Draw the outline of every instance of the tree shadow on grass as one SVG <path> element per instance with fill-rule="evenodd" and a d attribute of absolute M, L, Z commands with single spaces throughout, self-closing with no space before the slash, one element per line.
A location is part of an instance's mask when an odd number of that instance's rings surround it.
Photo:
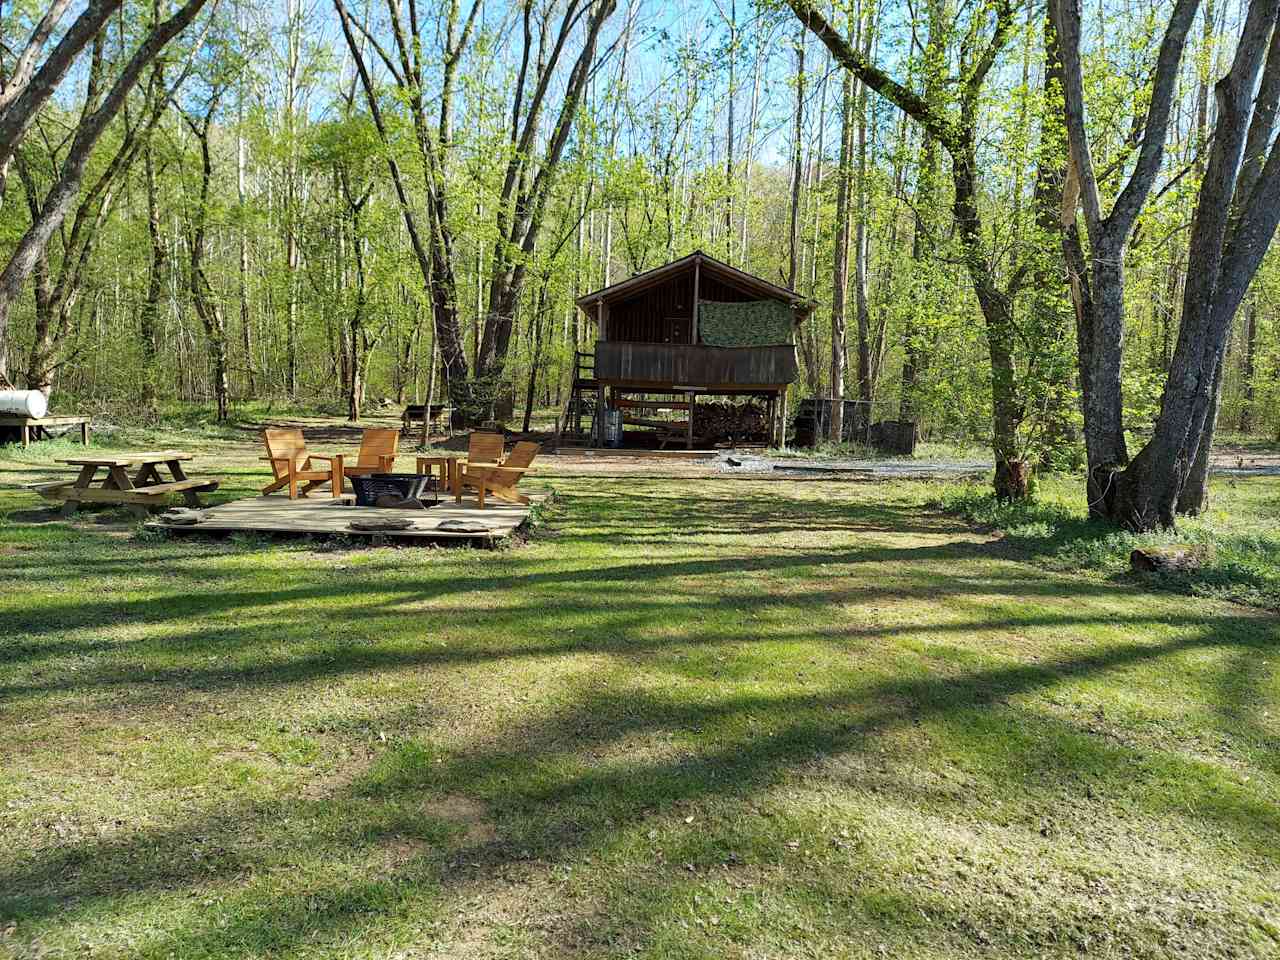
<path fill-rule="evenodd" d="M 0 634 L 13 638 L 4 644 L 8 665 L 121 646 L 89 638 L 49 639 L 72 631 L 97 629 L 103 622 L 130 629 L 130 661 L 109 663 L 36 683 L 0 683 L 0 697 L 131 685 L 139 675 L 138 657 L 151 653 L 190 653 L 193 662 L 146 669 L 147 679 L 204 689 L 245 684 L 270 685 L 410 666 L 441 666 L 587 652 L 637 655 L 689 642 L 684 635 L 656 641 L 645 638 L 643 628 L 682 619 L 722 609 L 733 614 L 741 627 L 726 639 L 740 641 L 754 635 L 753 616 L 779 608 L 799 612 L 856 604 L 870 605 L 974 597 L 977 602 L 996 594 L 1019 598 L 1017 602 L 1063 599 L 1065 588 L 1074 599 L 1138 596 L 1125 588 L 1089 581 L 1067 584 L 1049 575 L 1013 569 L 969 573 L 963 562 L 988 559 L 984 545 L 963 541 L 920 547 L 885 546 L 663 562 L 625 563 L 470 576 L 462 582 L 443 576 L 428 584 L 413 574 L 369 580 L 342 575 L 296 586 L 241 590 L 166 592 L 154 597 L 42 604 L 39 610 L 0 611 Z M 835 638 L 888 637 L 905 632 L 926 636 L 995 628 L 1066 627 L 1104 623 L 1139 628 L 1152 622 L 1145 614 L 1121 617 L 1080 606 L 1072 610 L 1035 611 L 994 620 L 980 608 L 952 622 L 902 624 L 842 622 Z M 323 642 L 315 656 L 308 652 L 314 644 L 292 645 L 281 663 L 260 660 L 243 666 L 196 666 L 204 653 L 233 654 L 279 639 L 281 611 L 289 611 L 289 633 L 324 624 L 323 636 L 340 637 L 345 626 L 381 641 L 335 660 Z M 468 623 L 481 623 L 506 640 L 424 648 L 420 642 L 436 629 Z M 769 628 L 768 637 L 822 637 L 822 632 L 802 617 Z M 166 570 L 169 583 L 200 583 L 204 554 Z M 840 580 L 830 587 L 778 591 L 815 568 Z M 44 577 L 72 576 L 75 563 L 37 562 Z M 578 621 L 595 621 L 590 636 L 566 633 Z M 699 628 L 696 645 L 716 643 L 717 633 Z M 896 572 L 877 579 L 860 572 L 897 567 Z M 1172 622 L 1195 625 L 1204 619 L 1190 612 Z M 534 622 L 546 639 L 523 640 Z M 706 594 L 699 578 L 715 578 L 715 594 Z M 307 617 L 292 612 L 299 603 L 316 611 Z M 955 572 L 940 575 L 933 564 L 952 564 Z M 635 592 L 637 582 L 664 592 Z M 138 627 L 155 627 L 151 636 L 137 636 Z M 137 569 L 124 561 L 120 574 Z"/>
<path fill-rule="evenodd" d="M 1276 869 L 1280 827 L 1263 785 L 1234 785 L 1183 753 L 1115 742 L 1022 705 L 1028 696 L 1209 650 L 1233 652 L 1232 671 L 1276 650 L 1274 622 L 1254 615 L 1116 609 L 1142 595 L 1122 585 L 1057 577 L 1008 563 L 968 538 L 918 546 L 861 542 L 861 533 L 897 535 L 895 512 L 845 506 L 859 527 L 828 549 L 787 547 L 775 522 L 763 521 L 770 537 L 715 557 L 585 559 L 571 568 L 520 556 L 450 559 L 438 569 L 378 570 L 364 578 L 322 570 L 260 588 L 190 590 L 208 557 L 160 547 L 168 579 L 154 596 L 44 602 L 35 623 L 26 611 L 0 612 L 0 635 L 24 637 L 12 649 L 22 660 L 90 652 L 93 631 L 109 623 L 131 637 L 125 657 L 13 680 L 11 659 L 0 697 L 31 715 L 102 700 L 140 720 L 164 718 L 158 707 L 199 695 L 221 710 L 259 716 L 263 699 L 281 686 L 314 696 L 360 676 L 543 663 L 560 656 L 606 657 L 637 667 L 625 688 L 604 688 L 578 673 L 548 711 L 446 749 L 434 714 L 412 740 L 392 739 L 369 767 L 305 793 L 205 803 L 188 815 L 37 849 L 0 867 L 0 915 L 47 927 L 137 910 L 143 900 L 180 912 L 174 900 L 216 892 L 222 903 L 165 928 L 150 922 L 137 945 L 143 955 L 236 955 L 416 943 L 495 880 L 594 858 L 622 857 L 583 899 L 555 905 L 568 918 L 549 935 L 557 952 L 652 943 L 693 878 L 724 868 L 730 842 L 750 866 L 774 870 L 822 898 L 851 904 L 841 930 L 851 939 L 871 928 L 909 942 L 914 911 L 954 920 L 944 940 L 975 949 L 982 926 L 1011 952 L 1030 943 L 1019 904 L 972 903 L 886 882 L 851 896 L 836 871 L 813 877 L 776 828 L 733 826 L 777 786 L 819 778 L 911 808 L 927 803 L 938 816 L 976 816 L 974 798 L 909 782 L 883 760 L 888 738 L 924 728 L 943 751 L 965 760 L 980 794 L 1053 808 L 1063 792 L 1092 782 L 1104 797 L 1150 818 L 1213 824 L 1226 844 L 1266 871 Z M 710 687 L 706 652 L 723 651 L 747 658 L 758 639 L 770 644 L 776 670 L 796 664 L 776 652 L 790 642 L 847 648 L 881 643 L 889 656 L 909 655 L 884 642 L 899 636 L 926 639 L 1104 627 L 1123 641 L 1055 646 L 1036 662 L 920 662 L 911 670 L 849 670 L 799 692 L 763 693 L 729 677 Z M 673 833 L 669 863 L 634 878 L 619 844 L 641 843 L 653 824 Z M 810 614 L 852 606 L 862 610 L 928 601 L 926 617 L 903 622 L 815 621 Z M 481 803 L 494 828 L 480 837 L 425 802 L 457 794 Z M 4 559 L 0 575 L 74 577 L 84 557 Z M 726 841 L 670 815 L 676 807 L 701 804 L 721 808 Z M 1223 677 L 1223 705 L 1238 714 L 1264 673 Z M 1033 929 L 1037 946 L 1064 935 L 1070 919 L 1051 915 Z M 600 508 L 640 526 L 656 507 L 647 503 Z M 651 522 L 700 521 L 700 505 L 686 502 Z M 100 573 L 103 583 L 127 585 L 137 568 L 127 560 Z M 455 631 L 445 646 L 427 645 L 433 625 Z M 1142 947 L 1136 920 L 1117 934 Z M 587 524 L 559 545 L 570 549 L 592 530 Z M 333 744 L 356 746 L 357 735 L 338 732 Z M 376 643 L 343 644 L 356 630 Z M 388 863 L 387 848 L 410 850 Z"/>
<path fill-rule="evenodd" d="M 155 936 L 146 953 L 199 955 L 348 942 L 354 926 L 377 938 L 373 926 L 422 907 L 435 914 L 496 876 L 528 862 L 567 863 L 601 852 L 683 805 L 762 798 L 771 787 L 832 757 L 862 757 L 872 770 L 844 781 L 849 789 L 865 788 L 870 778 L 883 802 L 919 803 L 919 797 L 887 776 L 875 776 L 885 736 L 904 727 L 951 720 L 1000 717 L 983 735 L 1004 731 L 998 774 L 986 774 L 985 789 L 1052 797 L 1063 783 L 1094 783 L 1114 801 L 1154 817 L 1207 819 L 1259 864 L 1275 869 L 1280 848 L 1280 817 L 1274 804 L 1254 789 L 1226 789 L 1212 769 L 1170 752 L 1154 758 L 1137 748 L 1098 741 L 1072 725 L 1008 705 L 1009 698 L 1206 647 L 1241 645 L 1228 623 L 1170 642 L 1121 644 L 1055 662 L 984 669 L 957 676 L 898 679 L 803 695 L 738 694 L 704 702 L 640 690 L 582 689 L 569 705 L 510 731 L 501 741 L 444 753 L 411 741 L 391 745 L 358 779 L 315 798 L 289 798 L 208 812 L 181 823 L 135 830 L 120 838 L 75 840 L 0 871 L 0 914 L 24 923 L 63 914 L 95 913 L 121 898 L 232 883 L 230 923 L 214 920 Z M 472 840 L 456 823 L 424 813 L 423 798 L 456 793 L 481 800 L 495 822 L 496 836 Z M 316 873 L 295 892 L 273 894 L 270 910 L 256 905 L 255 874 L 270 875 L 303 856 L 298 849 L 339 864 L 327 877 Z M 615 750 L 639 736 L 682 735 L 692 730 L 719 732 L 673 758 L 631 759 Z M 371 877 L 362 856 L 385 841 L 408 838 L 422 844 L 412 860 Z M 774 831 L 764 830 L 747 856 L 752 862 L 805 872 Z M 724 845 L 699 846 L 677 826 L 676 844 L 694 873 L 723 866 Z M 982 904 L 980 920 L 1009 941 L 1024 942 L 1023 918 Z M 629 887 L 598 891 L 620 916 L 636 917 Z M 278 832 L 290 850 L 264 853 L 261 838 Z M 972 798 L 933 799 L 933 810 L 971 807 Z M 751 718 L 774 719 L 765 736 L 752 732 Z M 962 755 L 983 739 L 972 733 L 969 743 L 947 744 Z M 678 867 L 665 872 L 665 883 L 684 883 Z M 629 931 L 642 941 L 652 930 Z"/>

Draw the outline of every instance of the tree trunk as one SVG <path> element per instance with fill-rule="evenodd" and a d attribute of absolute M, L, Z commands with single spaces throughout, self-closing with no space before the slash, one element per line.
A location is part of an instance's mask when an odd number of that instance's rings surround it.
<path fill-rule="evenodd" d="M 1255 382 L 1257 339 L 1257 298 L 1250 301 L 1245 314 L 1245 353 L 1241 371 L 1243 394 L 1238 424 L 1238 428 L 1241 434 L 1248 436 L 1252 434 L 1254 429 L 1254 406 L 1256 398 Z"/>
<path fill-rule="evenodd" d="M 800 204 L 803 170 L 803 124 L 805 85 L 805 52 L 806 32 L 802 26 L 795 41 L 796 70 L 795 76 L 796 92 L 793 119 L 791 165 L 789 239 L 789 264 L 787 278 L 787 287 L 794 290 L 798 278 L 800 239 Z"/>
<path fill-rule="evenodd" d="M 868 257 L 869 253 L 867 179 L 867 88 L 860 83 L 856 106 L 857 166 L 856 222 L 854 238 L 855 276 L 855 296 L 857 331 L 857 356 L 858 400 L 855 432 L 859 438 L 865 438 L 871 422 L 871 406 L 874 393 L 872 340 L 868 296 Z M 870 15 L 866 15 L 861 23 L 863 56 L 869 58 L 872 44 L 871 38 L 872 30 Z"/>
<path fill-rule="evenodd" d="M 245 385 L 248 396 L 253 397 L 256 393 L 255 373 L 248 287 L 249 260 L 248 229 L 245 216 L 246 204 L 246 164 L 247 146 L 243 131 L 243 82 L 242 78 L 238 107 L 236 147 L 237 153 L 237 198 L 240 216 L 238 236 L 238 287 L 239 313 L 245 369 Z"/>
<path fill-rule="evenodd" d="M 1276 106 L 1280 98 L 1280 31 L 1274 31 L 1280 0 L 1251 0 L 1230 70 L 1216 85 L 1217 122 L 1200 190 L 1188 250 L 1188 263 L 1196 265 L 1185 285 L 1179 334 L 1153 437 L 1119 476 L 1113 519 L 1135 530 L 1173 527 L 1179 508 L 1202 509 L 1205 499 L 1207 464 L 1220 400 L 1225 349 L 1232 321 L 1280 220 L 1280 150 L 1272 146 Z"/>
<path fill-rule="evenodd" d="M 919 399 L 920 381 L 929 365 L 929 332 L 920 318 L 930 312 L 933 290 L 926 268 L 929 247 L 937 227 L 937 219 L 934 215 L 940 183 L 939 142 L 928 129 L 923 131 L 913 208 L 913 236 L 911 254 L 913 273 L 911 283 L 913 316 L 903 333 L 904 356 L 899 409 L 899 420 L 918 422 L 920 418 Z M 943 91 L 948 31 L 945 3 L 941 0 L 927 0 L 928 30 L 924 60 L 925 99 L 929 102 L 939 102 Z"/>
<path fill-rule="evenodd" d="M 440 98 L 442 138 L 432 139 L 425 123 L 425 101 L 421 81 L 424 71 L 417 19 L 410 19 L 412 37 L 406 36 L 397 7 L 393 8 L 393 28 L 400 60 L 414 68 L 411 73 L 395 75 L 396 86 L 410 102 L 426 197 L 426 237 L 420 229 L 417 207 L 409 196 L 402 171 L 391 146 L 393 139 L 382 113 L 379 94 L 364 58 L 366 48 L 354 37 L 357 28 L 342 0 L 333 0 L 345 40 L 362 87 L 369 112 L 382 143 L 387 147 L 386 161 L 396 198 L 432 308 L 435 344 L 440 354 L 444 377 L 455 421 L 469 402 L 468 375 L 469 367 L 459 320 L 453 245 L 447 198 L 442 191 L 443 169 L 448 153 L 447 122 L 452 66 L 464 49 L 471 29 L 467 26 L 455 43 L 451 26 L 444 59 L 446 67 Z M 480 4 L 476 3 L 469 23 L 473 23 Z M 410 4 L 411 17 L 416 17 L 416 7 Z"/>
<path fill-rule="evenodd" d="M 1030 308 L 1034 315 L 1027 320 L 1038 355 L 1033 359 L 1040 366 L 1039 377 L 1043 385 L 1043 448 L 1051 455 L 1072 447 L 1077 439 L 1072 413 L 1071 384 L 1072 372 L 1070 303 L 1061 284 L 1065 269 L 1060 223 L 1068 165 L 1065 142 L 1058 124 L 1046 121 L 1041 123 L 1033 198 L 1032 268 Z M 1045 111 L 1051 116 L 1061 111 L 1064 74 L 1057 34 L 1048 15 L 1040 14 L 1040 31 L 1046 55 L 1042 84 Z M 1034 23 L 1029 12 L 1029 27 Z"/>
<path fill-rule="evenodd" d="M 189 286 L 195 311 L 206 333 L 211 361 L 212 390 L 215 398 L 217 421 L 226 421 L 229 416 L 229 369 L 225 317 L 203 268 L 207 231 L 209 198 L 213 177 L 210 132 L 219 97 L 215 92 L 203 117 L 197 119 L 184 115 L 184 119 L 197 138 L 201 154 L 201 177 L 197 201 L 189 228 Z"/>
<path fill-rule="evenodd" d="M 58 178 L 45 200 L 39 218 L 30 225 L 18 243 L 0 275 L 0 380 L 7 379 L 9 313 L 53 234 L 62 224 L 79 195 L 85 168 L 93 148 L 106 127 L 117 115 L 145 67 L 150 64 L 170 40 L 187 27 L 203 6 L 206 0 L 188 0 L 173 16 L 153 28 L 130 58 L 96 109 L 83 115 L 77 124 L 68 153 L 58 173 Z M 0 116 L 0 159 L 7 163 L 28 120 L 6 110 Z M 19 102 L 27 101 L 26 94 L 19 96 L 10 109 L 17 110 Z M 12 118 L 17 126 L 11 131 L 4 126 Z M 38 84 L 34 79 L 28 91 L 34 90 Z M 100 10 L 99 4 L 91 4 L 91 10 Z"/>
<path fill-rule="evenodd" d="M 144 150 L 144 161 L 147 208 L 147 220 L 150 255 L 146 297 L 139 312 L 139 327 L 143 367 L 141 382 L 141 403 L 144 410 L 155 411 L 157 400 L 158 373 L 157 369 L 159 314 L 167 256 L 167 250 L 161 234 L 158 195 L 152 152 L 149 145 Z"/>
<path fill-rule="evenodd" d="M 539 63 L 523 124 L 517 128 L 524 77 L 523 67 L 518 78 L 511 127 L 511 153 L 495 213 L 498 238 L 493 247 L 488 301 L 476 379 L 486 393 L 496 389 L 506 363 L 516 310 L 525 283 L 527 266 L 537 245 L 546 208 L 588 79 L 595 65 L 597 43 L 604 23 L 614 10 L 617 0 L 590 0 L 591 12 L 585 23 L 586 36 L 563 90 L 558 96 L 561 108 L 540 156 L 535 156 L 542 106 L 549 96 L 552 78 L 568 34 L 581 17 L 566 9 L 556 43 Z"/>
<path fill-rule="evenodd" d="M 855 89 L 853 75 L 845 70 L 842 82 L 841 139 L 839 167 L 837 173 L 835 240 L 832 292 L 831 394 L 833 402 L 830 419 L 830 440 L 834 443 L 842 442 L 844 434 L 843 419 L 845 383 L 844 359 L 846 332 L 846 297 L 848 285 L 848 257 L 850 237 L 849 214 L 852 172 L 851 168 L 854 130 Z"/>

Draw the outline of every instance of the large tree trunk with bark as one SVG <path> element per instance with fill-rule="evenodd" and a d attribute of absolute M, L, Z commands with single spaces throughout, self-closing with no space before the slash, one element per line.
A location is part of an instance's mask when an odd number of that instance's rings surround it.
<path fill-rule="evenodd" d="M 209 198 L 213 176 L 210 136 L 212 120 L 217 108 L 218 96 L 215 92 L 203 117 L 196 118 L 184 115 L 184 119 L 197 139 L 201 154 L 201 175 L 197 201 L 189 228 L 188 240 L 189 254 L 189 287 L 195 311 L 205 331 L 209 352 L 212 385 L 216 406 L 217 420 L 222 421 L 229 419 L 229 361 L 225 317 L 204 269 L 204 259 L 207 235 Z"/>
<path fill-rule="evenodd" d="M 148 268 L 147 292 L 139 311 L 139 331 L 143 367 L 140 388 L 140 401 L 144 411 L 154 411 L 157 402 L 158 382 L 157 358 L 158 354 L 159 313 L 167 262 L 167 249 L 161 233 L 158 193 L 152 150 L 148 144 L 144 152 L 144 163 L 150 260 Z"/>
<path fill-rule="evenodd" d="M 578 0 L 572 0 L 564 14 L 556 40 L 547 53 L 540 57 L 528 108 L 521 125 L 518 121 L 525 78 L 523 67 L 519 76 L 511 126 L 511 153 L 496 211 L 498 237 L 493 250 L 487 309 L 475 376 L 486 391 L 495 389 L 504 372 L 515 316 L 527 275 L 527 265 L 536 249 L 547 205 L 586 85 L 596 62 L 596 51 L 601 29 L 616 7 L 616 0 L 587 0 L 586 36 L 560 97 L 560 110 L 541 157 L 534 154 L 543 106 L 550 98 L 552 81 L 570 32 L 582 16 Z"/>
<path fill-rule="evenodd" d="M 58 172 L 58 178 L 42 205 L 40 217 L 33 221 L 19 241 L 0 275 L 0 380 L 7 380 L 8 331 L 10 311 L 52 237 L 76 202 L 89 158 L 102 133 L 119 112 L 142 72 L 159 54 L 168 43 L 191 23 L 207 0 L 188 0 L 172 17 L 154 26 L 126 63 L 95 109 L 82 115 L 76 127 L 65 159 Z M 54 91 L 40 88 L 43 67 L 28 86 L 0 114 L 0 165 L 7 164 L 34 114 L 24 114 L 26 106 L 43 104 Z M 89 8 L 96 16 L 105 6 L 108 15 L 118 4 L 92 3 Z M 65 68 L 50 75 L 59 80 Z M 57 56 L 67 39 L 54 50 Z M 83 16 L 71 30 L 80 27 Z"/>
<path fill-rule="evenodd" d="M 1251 0 L 1231 68 L 1216 85 L 1217 121 L 1192 225 L 1188 262 L 1197 265 L 1185 284 L 1180 330 L 1153 435 L 1126 470 L 1117 475 L 1113 518 L 1130 529 L 1172 528 L 1179 509 L 1202 510 L 1207 491 L 1207 463 L 1220 401 L 1225 350 L 1234 317 L 1280 221 L 1280 148 L 1273 144 L 1276 108 L 1280 98 L 1280 0 Z"/>
<path fill-rule="evenodd" d="M 432 310 L 435 338 L 455 422 L 470 402 L 469 367 L 459 321 L 457 287 L 453 264 L 453 241 L 443 181 L 450 140 L 450 123 L 454 70 L 469 41 L 481 1 L 476 0 L 460 34 L 456 28 L 457 4 L 452 2 L 447 9 L 442 77 L 439 95 L 440 120 L 437 138 L 432 137 L 426 123 L 426 97 L 424 90 L 427 69 L 416 5 L 410 4 L 407 30 L 398 3 L 389 7 L 398 63 L 386 62 L 398 89 L 409 102 L 426 197 L 426 222 L 420 221 L 416 204 L 410 199 L 404 175 L 391 147 L 394 139 L 382 112 L 380 93 L 365 61 L 366 49 L 355 36 L 366 31 L 350 14 L 343 0 L 332 0 L 373 121 L 381 141 L 387 148 L 386 161 L 396 198 Z"/>
<path fill-rule="evenodd" d="M 843 438 L 844 361 L 846 334 L 846 300 L 848 285 L 848 259 L 850 236 L 849 214 L 852 174 L 851 168 L 854 136 L 855 85 L 853 75 L 845 70 L 842 82 L 841 141 L 837 179 L 835 242 L 832 288 L 831 383 L 832 406 L 830 420 L 830 441 L 838 444 Z"/>

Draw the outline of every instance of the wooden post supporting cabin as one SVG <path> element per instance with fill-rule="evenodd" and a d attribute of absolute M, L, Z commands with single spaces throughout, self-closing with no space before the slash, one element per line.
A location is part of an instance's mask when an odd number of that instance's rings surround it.
<path fill-rule="evenodd" d="M 594 445 L 600 449 L 605 446 L 605 388 L 602 384 L 597 386 Z"/>
<path fill-rule="evenodd" d="M 780 392 L 781 400 L 781 413 L 779 421 L 779 437 L 778 448 L 785 450 L 786 446 L 787 410 L 787 393 L 785 388 Z"/>
<path fill-rule="evenodd" d="M 694 442 L 694 419 L 696 399 L 696 394 L 693 392 L 686 392 L 686 400 L 688 405 L 687 416 L 688 414 L 687 431 L 687 449 L 692 450 Z"/>

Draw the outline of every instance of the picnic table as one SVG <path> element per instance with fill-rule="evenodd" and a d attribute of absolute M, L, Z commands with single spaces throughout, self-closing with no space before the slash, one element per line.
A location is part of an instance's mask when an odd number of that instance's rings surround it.
<path fill-rule="evenodd" d="M 127 506 L 135 514 L 146 517 L 152 508 L 163 506 L 168 495 L 180 492 L 187 506 L 200 507 L 198 492 L 214 491 L 220 484 L 216 479 L 187 477 L 182 464 L 193 459 L 191 455 L 176 449 L 132 454 L 107 454 L 61 459 L 57 461 L 80 469 L 75 479 L 34 485 L 34 489 L 47 499 L 61 501 L 63 516 L 73 515 L 82 502 L 104 503 Z M 161 465 L 166 468 L 172 479 L 167 481 L 160 472 Z"/>

